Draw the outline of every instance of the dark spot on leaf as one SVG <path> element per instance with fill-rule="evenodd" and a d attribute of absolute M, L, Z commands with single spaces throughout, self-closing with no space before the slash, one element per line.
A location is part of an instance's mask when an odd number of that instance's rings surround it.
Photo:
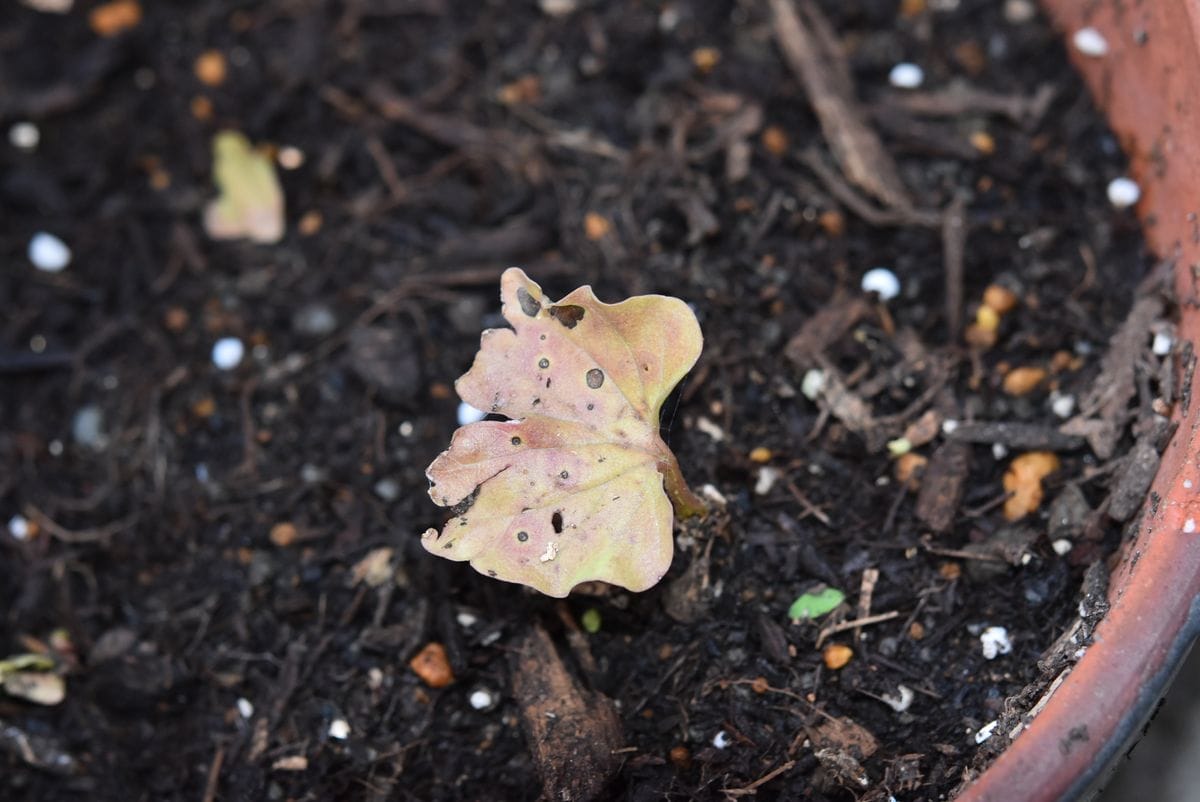
<path fill-rule="evenodd" d="M 545 387 L 546 386 L 548 389 L 551 385 L 551 379 L 549 378 L 547 378 Z"/>
<path fill-rule="evenodd" d="M 453 546 L 453 542 L 447 542 L 443 547 L 444 550 L 448 550 L 452 548 Z"/>
<path fill-rule="evenodd" d="M 470 495 L 451 508 L 451 513 L 456 516 L 461 516 L 468 511 L 475 501 L 480 491 L 480 485 L 477 485 Z"/>
<path fill-rule="evenodd" d="M 560 534 L 563 530 L 563 519 L 560 511 L 555 511 L 552 515 L 551 521 L 553 529 L 556 534 Z"/>
<path fill-rule="evenodd" d="M 600 457 L 598 460 L 599 463 L 602 463 L 606 461 L 606 457 Z"/>
<path fill-rule="evenodd" d="M 567 470 L 563 470 L 559 475 L 561 479 L 565 480 L 569 478 L 569 474 Z"/>
<path fill-rule="evenodd" d="M 540 303 L 532 297 L 528 291 L 523 288 L 518 288 L 516 294 L 522 310 L 527 316 L 536 317 L 541 308 Z"/>
<path fill-rule="evenodd" d="M 593 403 L 589 403 L 588 405 L 587 403 L 587 410 L 592 411 L 590 410 L 594 410 L 594 405 Z"/>
<path fill-rule="evenodd" d="M 574 305 L 557 305 L 550 307 L 549 312 L 552 317 L 566 328 L 573 329 L 584 318 L 585 310 L 582 306 Z"/>
<path fill-rule="evenodd" d="M 512 445 L 517 446 L 521 445 L 522 441 L 519 436 L 512 436 L 511 441 Z"/>
<path fill-rule="evenodd" d="M 539 368 L 543 369 L 547 369 L 550 364 L 549 359 L 544 357 L 539 360 L 538 364 Z"/>
<path fill-rule="evenodd" d="M 529 536 L 526 531 L 519 531 L 517 534 L 517 539 L 521 542 L 525 542 L 528 540 Z"/>
<path fill-rule="evenodd" d="M 612 499 L 614 502 L 619 500 L 621 496 L 617 496 Z"/>
<path fill-rule="evenodd" d="M 586 382 L 588 387 L 592 389 L 598 389 L 604 384 L 605 376 L 602 370 L 598 368 L 593 368 L 588 371 L 586 375 Z"/>
<path fill-rule="evenodd" d="M 546 336 L 547 335 L 543 334 L 541 335 L 540 335 L 539 339 L 543 341 L 546 340 Z"/>
<path fill-rule="evenodd" d="M 539 404 L 540 404 L 540 399 L 539 397 L 535 397 L 532 401 L 532 405 L 535 406 Z"/>
<path fill-rule="evenodd" d="M 487 572 L 490 577 L 496 577 L 497 575 L 496 571 L 489 569 Z"/>

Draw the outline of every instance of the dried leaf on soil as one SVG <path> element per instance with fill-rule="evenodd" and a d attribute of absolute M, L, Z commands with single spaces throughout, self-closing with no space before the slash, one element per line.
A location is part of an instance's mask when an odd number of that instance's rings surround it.
<path fill-rule="evenodd" d="M 221 195 L 204 209 L 204 228 L 212 239 L 231 239 L 246 238 L 258 243 L 269 244 L 278 242 L 284 234 L 284 198 L 273 164 L 269 158 L 253 149 L 246 137 L 239 132 L 221 131 L 213 139 L 213 176 Z"/>
<path fill-rule="evenodd" d="M 561 597 L 582 581 L 602 580 L 637 591 L 654 586 L 670 566 L 673 549 L 673 504 L 680 515 L 699 514 L 704 506 L 687 489 L 674 456 L 658 434 L 660 405 L 701 354 L 702 336 L 694 314 L 681 300 L 660 296 L 638 296 L 613 305 L 600 302 L 589 287 L 579 288 L 555 304 L 519 268 L 510 268 L 502 278 L 503 315 L 515 328 L 486 330 L 474 365 L 455 385 L 462 399 L 476 408 L 504 415 L 513 420 L 475 422 L 456 431 L 449 448 L 428 469 L 431 499 L 443 506 L 456 506 L 456 514 L 439 533 L 431 528 L 422 538 L 426 550 L 452 560 L 468 560 L 480 572 Z"/>

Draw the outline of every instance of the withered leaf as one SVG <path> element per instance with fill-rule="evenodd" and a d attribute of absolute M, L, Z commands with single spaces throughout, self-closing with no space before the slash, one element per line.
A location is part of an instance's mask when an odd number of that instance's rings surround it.
<path fill-rule="evenodd" d="M 638 296 L 613 305 L 600 302 L 586 286 L 553 304 L 520 268 L 509 268 L 501 279 L 502 312 L 513 328 L 486 330 L 473 366 L 455 385 L 462 399 L 477 408 L 509 417 L 508 421 L 483 421 L 460 428 L 427 472 L 432 500 L 456 512 L 440 532 L 429 529 L 422 544 L 432 553 L 454 560 L 469 560 L 478 571 L 501 580 L 526 584 L 551 596 L 564 597 L 579 583 L 598 579 L 638 591 L 654 586 L 669 568 L 673 551 L 673 510 L 683 516 L 703 512 L 703 504 L 687 489 L 674 456 L 658 434 L 661 404 L 699 357 L 703 340 L 695 316 L 683 301 L 663 296 Z"/>

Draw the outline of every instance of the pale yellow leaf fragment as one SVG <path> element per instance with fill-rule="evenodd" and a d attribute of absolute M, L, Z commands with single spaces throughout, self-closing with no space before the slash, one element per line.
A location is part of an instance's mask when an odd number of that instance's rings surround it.
<path fill-rule="evenodd" d="M 232 131 L 221 131 L 213 139 L 213 173 L 220 195 L 206 206 L 204 213 L 204 227 L 212 239 L 247 239 L 264 244 L 277 243 L 282 237 L 285 230 L 283 193 L 271 159 L 254 149 L 243 134 Z"/>

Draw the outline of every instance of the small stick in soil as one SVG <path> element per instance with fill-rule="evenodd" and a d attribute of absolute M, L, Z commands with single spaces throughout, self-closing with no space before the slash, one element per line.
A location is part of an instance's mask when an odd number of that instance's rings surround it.
<path fill-rule="evenodd" d="M 898 618 L 900 613 L 897 609 L 888 612 L 877 614 L 842 622 L 828 626 L 819 633 L 816 643 L 817 648 L 821 647 L 825 639 L 833 635 L 849 629 L 858 629 L 862 627 Z"/>
<path fill-rule="evenodd" d="M 899 489 L 893 501 L 889 507 L 882 530 L 882 534 L 887 535 L 891 533 L 895 525 L 897 516 L 901 505 L 908 494 L 908 488 L 907 483 L 900 483 Z"/>
<path fill-rule="evenodd" d="M 947 436 L 948 440 L 981 444 L 1002 444 L 1010 449 L 1029 450 L 1069 451 L 1080 448 L 1085 444 L 1084 437 L 1065 434 L 1050 427 L 1027 423 L 999 421 L 1001 422 L 961 422 Z"/>
<path fill-rule="evenodd" d="M 912 204 L 895 164 L 876 134 L 865 122 L 865 117 L 854 97 L 848 64 L 832 32 L 831 27 L 814 4 L 805 0 L 801 4 L 802 13 L 797 13 L 791 0 L 770 0 L 774 35 L 788 65 L 801 81 L 826 139 L 846 177 L 889 207 L 910 208 Z"/>
<path fill-rule="evenodd" d="M 54 537 L 64 542 L 74 544 L 99 542 L 106 544 L 113 536 L 130 527 L 137 521 L 138 516 L 134 514 L 100 527 L 78 530 L 70 530 L 57 523 L 45 513 L 31 503 L 27 503 L 24 507 L 24 512 L 27 517 L 37 523 L 39 527 Z"/>
<path fill-rule="evenodd" d="M 579 663 L 580 667 L 590 680 L 598 676 L 598 667 L 590 648 L 588 639 L 581 629 L 565 602 L 560 602 L 556 607 L 556 611 L 566 630 L 568 644 Z"/>
<path fill-rule="evenodd" d="M 225 755 L 225 744 L 220 744 L 217 748 L 207 776 L 204 794 L 202 798 L 204 802 L 214 802 L 218 791 L 220 774 Z"/>
<path fill-rule="evenodd" d="M 958 192 L 945 210 L 942 228 L 942 233 L 945 291 L 945 311 L 950 340 L 956 342 L 961 332 L 963 301 L 963 272 L 967 233 L 966 206 L 965 194 Z"/>
<path fill-rule="evenodd" d="M 927 552 L 941 556 L 945 556 L 963 559 L 990 562 L 1007 562 L 1005 559 L 997 555 L 979 552 L 975 552 L 958 549 L 943 548 L 924 543 L 923 547 Z"/>
<path fill-rule="evenodd" d="M 880 208 L 872 204 L 862 196 L 834 170 L 829 167 L 817 148 L 810 147 L 801 152 L 800 159 L 814 173 L 829 192 L 852 212 L 869 224 L 878 227 L 892 227 L 910 225 L 916 225 L 933 228 L 941 225 L 942 217 L 940 212 L 915 209 L 911 207 L 898 207 Z"/>
<path fill-rule="evenodd" d="M 0 719 L 0 748 L 18 757 L 28 764 L 53 774 L 66 776 L 78 773 L 80 766 L 78 760 L 68 752 L 58 739 L 49 736 L 28 733 L 16 725 Z"/>
<path fill-rule="evenodd" d="M 756 691 L 769 692 L 786 696 L 802 703 L 815 713 L 831 721 L 837 721 L 836 717 L 818 707 L 806 698 L 788 689 L 775 687 L 768 685 L 763 685 L 761 679 L 719 679 L 710 682 L 703 687 L 700 694 L 701 698 L 708 695 L 715 686 L 723 690 L 730 686 L 744 685 L 754 687 Z"/>
<path fill-rule="evenodd" d="M 796 760 L 789 760 L 748 785 L 740 788 L 731 789 L 727 788 L 722 790 L 722 793 L 728 797 L 737 798 L 748 795 L 755 795 L 758 788 L 781 774 L 791 770 L 796 764 Z"/>
<path fill-rule="evenodd" d="M 867 618 L 870 614 L 873 593 L 879 577 L 879 570 L 875 568 L 864 569 L 860 585 L 860 590 L 858 606 L 858 612 L 859 620 Z M 857 625 L 854 629 L 853 638 L 856 644 L 861 641 L 862 627 Z"/>
<path fill-rule="evenodd" d="M 386 148 L 377 135 L 369 135 L 365 142 L 366 148 L 387 188 L 393 202 L 400 202 L 406 199 L 408 193 Z"/>
<path fill-rule="evenodd" d="M 804 509 L 806 514 L 816 518 L 827 527 L 832 528 L 831 521 L 826 513 L 812 503 L 802 491 L 797 487 L 793 481 L 786 479 L 785 484 L 791 494 Z"/>
<path fill-rule="evenodd" d="M 1005 492 L 990 500 L 974 508 L 968 508 L 964 510 L 964 516 L 970 518 L 975 518 L 984 515 L 1002 504 L 1010 498 L 1013 494 L 1012 492 Z"/>
<path fill-rule="evenodd" d="M 886 98 L 886 105 L 897 107 L 914 114 L 932 117 L 957 117 L 963 114 L 980 113 L 1004 115 L 1017 124 L 1034 125 L 1039 121 L 1055 97 L 1056 91 L 1052 84 L 1042 84 L 1032 96 L 1001 94 L 976 88 L 961 82 L 955 82 L 944 89 L 929 91 L 906 91 L 902 94 L 895 93 Z"/>

